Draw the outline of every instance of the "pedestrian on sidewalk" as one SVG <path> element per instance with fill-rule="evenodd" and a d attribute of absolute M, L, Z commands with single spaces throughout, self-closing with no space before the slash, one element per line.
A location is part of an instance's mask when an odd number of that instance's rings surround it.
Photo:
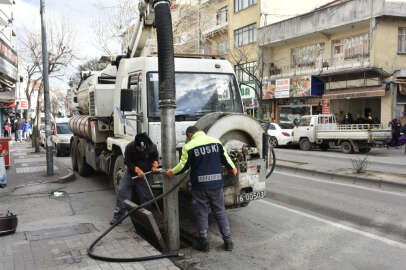
<path fill-rule="evenodd" d="M 17 116 L 16 128 L 17 136 L 17 140 L 21 142 L 22 142 L 23 136 L 24 120 L 19 116 Z"/>
<path fill-rule="evenodd" d="M 23 132 L 24 140 L 28 140 L 29 139 L 29 135 L 31 127 L 29 122 L 30 121 L 26 120 L 23 127 Z"/>
<path fill-rule="evenodd" d="M 223 238 L 224 242 L 224 250 L 231 251 L 233 247 L 229 222 L 224 203 L 224 193 L 223 189 L 224 185 L 222 164 L 226 166 L 235 177 L 237 174 L 237 169 L 219 140 L 208 136 L 193 125 L 186 129 L 186 134 L 188 141 L 182 148 L 181 160 L 174 168 L 167 171 L 166 175 L 171 179 L 176 175 L 180 174 L 191 168 L 190 176 L 192 187 L 192 204 L 194 208 L 199 231 L 199 242 L 195 248 L 201 251 L 209 252 L 208 233 L 208 215 L 211 210 L 214 215 Z"/>
<path fill-rule="evenodd" d="M 390 123 L 391 128 L 392 132 L 392 139 L 389 145 L 393 147 L 397 147 L 399 143 L 399 139 L 401 131 L 401 128 L 400 123 L 397 118 L 394 118 Z"/>
<path fill-rule="evenodd" d="M 125 152 L 125 159 L 124 161 L 127 166 L 127 170 L 124 174 L 119 184 L 118 193 L 117 191 L 116 207 L 114 211 L 113 219 L 111 220 L 110 224 L 114 224 L 125 214 L 126 208 L 124 201 L 133 199 L 132 198 L 133 187 L 135 189 L 138 201 L 135 202 L 140 205 L 152 199 L 152 195 L 150 192 L 148 185 L 152 180 L 150 176 L 147 176 L 143 173 L 149 171 L 158 172 L 158 151 L 156 146 L 148 136 L 146 133 L 136 134 L 134 141 L 129 143 L 126 147 Z M 138 178 L 134 180 L 131 178 L 138 175 Z M 151 211 L 152 207 L 145 207 Z M 149 183 L 145 182 L 149 180 Z"/>
<path fill-rule="evenodd" d="M 9 137 L 10 135 L 10 127 L 7 121 L 4 121 L 4 125 L 3 127 L 4 131 L 3 133 L 4 137 Z"/>

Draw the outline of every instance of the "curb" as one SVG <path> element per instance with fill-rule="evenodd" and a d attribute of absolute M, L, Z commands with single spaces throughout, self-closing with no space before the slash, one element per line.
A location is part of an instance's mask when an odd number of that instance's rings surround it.
<path fill-rule="evenodd" d="M 315 170 L 304 168 L 300 168 L 287 165 L 280 164 L 276 164 L 276 168 L 284 170 L 292 171 L 296 173 L 302 173 L 312 176 L 323 176 L 329 178 L 329 180 L 337 180 L 353 184 L 362 183 L 380 188 L 386 187 L 387 188 L 406 189 L 406 181 L 399 181 L 395 180 L 383 179 L 353 175 L 349 175 L 337 173 L 321 171 L 319 170 Z"/>

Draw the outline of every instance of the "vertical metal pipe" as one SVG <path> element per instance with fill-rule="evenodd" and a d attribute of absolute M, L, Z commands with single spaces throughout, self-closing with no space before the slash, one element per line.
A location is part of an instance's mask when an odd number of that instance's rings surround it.
<path fill-rule="evenodd" d="M 44 95 L 45 117 L 45 123 L 46 143 L 45 141 L 46 149 L 47 171 L 47 175 L 51 177 L 54 173 L 53 162 L 53 148 L 51 140 L 50 109 L 49 85 L 48 70 L 48 56 L 46 34 L 46 29 L 45 22 L 43 18 L 44 11 L 45 7 L 44 0 L 40 0 L 40 7 L 41 25 L 42 47 L 43 69 L 43 75 Z"/>
<path fill-rule="evenodd" d="M 175 121 L 176 100 L 175 79 L 174 51 L 173 44 L 172 20 L 171 18 L 169 0 L 164 0 L 158 1 L 154 0 L 155 18 L 155 23 L 157 30 L 158 58 L 159 84 L 159 102 L 161 125 L 161 134 L 162 164 L 164 168 L 173 168 L 176 164 L 176 144 Z M 171 251 L 180 250 L 179 215 L 178 192 L 174 192 L 165 197 L 164 202 L 164 219 L 166 226 L 168 248 Z M 165 177 L 163 185 L 163 191 L 165 192 L 169 190 L 174 186 L 176 182 Z"/>

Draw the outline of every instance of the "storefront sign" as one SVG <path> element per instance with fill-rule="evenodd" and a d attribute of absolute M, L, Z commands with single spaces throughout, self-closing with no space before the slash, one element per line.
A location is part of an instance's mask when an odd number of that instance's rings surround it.
<path fill-rule="evenodd" d="M 275 97 L 275 93 L 276 81 L 274 80 L 265 80 L 263 84 L 263 94 L 262 99 L 274 99 Z"/>
<path fill-rule="evenodd" d="M 323 99 L 322 102 L 322 113 L 325 114 L 330 114 L 330 100 L 328 99 Z"/>
<path fill-rule="evenodd" d="M 311 96 L 311 76 L 298 76 L 300 77 L 295 77 L 291 78 L 290 89 L 290 96 L 293 97 L 304 97 Z"/>
<path fill-rule="evenodd" d="M 350 91 L 352 92 L 346 91 L 332 91 L 327 94 L 323 95 L 323 99 L 349 99 L 354 98 L 373 97 L 380 97 L 385 96 L 385 90 L 383 89 L 375 89 L 369 90 L 365 89 L 365 90 L 360 89 L 357 91 Z"/>
<path fill-rule="evenodd" d="M 16 81 L 17 77 L 17 56 L 16 52 L 12 49 L 1 39 L 0 40 L 0 72 L 4 74 L 14 81 Z"/>
<path fill-rule="evenodd" d="M 280 80 L 276 80 L 275 87 L 275 97 L 276 99 L 283 98 L 289 98 L 290 84 L 290 79 L 278 79 Z"/>
<path fill-rule="evenodd" d="M 241 97 L 243 100 L 250 99 L 254 99 L 256 98 L 255 91 L 256 86 L 255 83 L 247 83 L 247 85 L 241 85 L 240 91 L 241 95 Z"/>
<path fill-rule="evenodd" d="M 20 100 L 16 102 L 19 102 L 19 109 L 25 110 L 28 109 L 28 101 L 26 100 Z"/>

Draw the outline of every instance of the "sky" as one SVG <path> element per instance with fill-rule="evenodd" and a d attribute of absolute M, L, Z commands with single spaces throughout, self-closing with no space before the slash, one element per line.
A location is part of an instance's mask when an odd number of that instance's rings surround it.
<path fill-rule="evenodd" d="M 77 54 L 79 58 L 67 72 L 67 79 L 70 74 L 74 72 L 74 67 L 88 59 L 101 56 L 102 52 L 95 45 L 93 39 L 92 21 L 101 14 L 101 10 L 107 10 L 115 5 L 118 0 L 44 0 L 45 4 L 45 17 L 62 17 L 70 23 L 76 33 L 75 43 L 77 50 Z M 36 27 L 40 32 L 40 23 L 39 6 L 40 0 L 15 0 L 16 4 L 14 7 L 14 30 L 18 38 L 23 30 L 23 26 L 28 27 Z M 319 6 L 331 1 L 332 0 L 263 0 L 273 4 L 274 8 L 272 9 L 272 13 L 284 13 L 291 10 L 292 5 L 302 13 L 307 12 Z M 61 88 L 67 88 L 67 82 L 55 81 L 51 81 L 51 86 L 54 84 Z"/>

